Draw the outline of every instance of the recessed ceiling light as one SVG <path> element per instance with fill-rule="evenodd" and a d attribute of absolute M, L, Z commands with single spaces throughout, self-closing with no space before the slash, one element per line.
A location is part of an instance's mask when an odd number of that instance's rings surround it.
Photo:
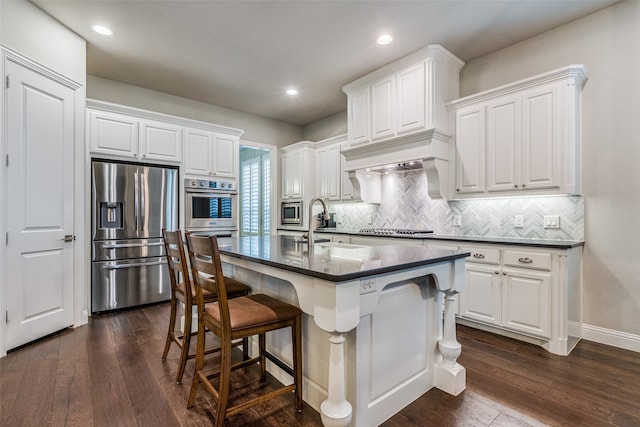
<path fill-rule="evenodd" d="M 94 31 L 102 35 L 109 36 L 110 36 L 113 34 L 112 30 L 104 26 L 100 25 L 94 25 L 92 28 Z"/>
<path fill-rule="evenodd" d="M 391 35 L 387 34 L 385 34 L 380 36 L 379 36 L 377 40 L 377 43 L 383 45 L 389 44 L 393 39 Z"/>
<path fill-rule="evenodd" d="M 287 89 L 286 92 L 287 95 L 296 95 L 298 94 L 298 90 L 297 90 L 293 88 L 289 88 L 291 89 Z"/>

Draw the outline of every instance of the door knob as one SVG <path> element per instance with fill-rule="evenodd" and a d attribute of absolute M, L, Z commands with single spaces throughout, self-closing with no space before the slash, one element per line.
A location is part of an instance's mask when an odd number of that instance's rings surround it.
<path fill-rule="evenodd" d="M 65 235 L 63 239 L 61 239 L 65 241 L 66 242 L 70 242 L 75 240 L 76 238 L 76 236 L 74 235 Z"/>

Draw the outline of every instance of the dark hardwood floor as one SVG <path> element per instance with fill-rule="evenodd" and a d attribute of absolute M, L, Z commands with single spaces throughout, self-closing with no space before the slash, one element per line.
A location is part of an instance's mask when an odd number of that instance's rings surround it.
<path fill-rule="evenodd" d="M 173 381 L 178 359 L 177 347 L 173 347 L 165 364 L 160 361 L 169 311 L 168 303 L 129 311 L 92 317 L 89 325 L 57 334 L 9 353 L 0 363 L 0 426 L 203 426 L 211 424 L 214 410 L 209 396 L 201 390 L 194 409 L 187 410 L 185 405 L 193 372 L 193 361 L 188 361 L 184 384 L 176 385 Z M 467 369 L 467 389 L 457 398 L 432 389 L 385 423 L 384 427 L 441 426 L 607 426 L 640 426 L 640 354 L 584 341 L 567 357 L 555 356 L 538 347 L 458 325 L 458 337 L 464 349 L 459 361 Z M 306 405 L 302 414 L 294 414 L 293 396 L 284 396 L 229 418 L 229 426 L 321 426 L 320 415 Z M 248 370 L 233 385 L 237 393 L 254 393 L 264 387 L 274 387 L 275 381 L 271 378 L 262 386 L 252 380 L 258 376 L 256 370 Z"/>

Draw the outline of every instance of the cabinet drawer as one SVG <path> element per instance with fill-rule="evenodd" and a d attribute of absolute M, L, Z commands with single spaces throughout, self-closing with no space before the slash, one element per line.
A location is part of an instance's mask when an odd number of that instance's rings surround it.
<path fill-rule="evenodd" d="M 469 252 L 472 254 L 465 260 L 468 262 L 480 263 L 489 264 L 496 264 L 496 265 L 500 263 L 499 249 L 486 248 L 462 247 L 462 252 Z"/>
<path fill-rule="evenodd" d="M 551 254 L 547 253 L 541 253 L 520 251 L 504 250 L 504 265 L 507 266 L 536 269 L 540 270 L 551 271 Z"/>

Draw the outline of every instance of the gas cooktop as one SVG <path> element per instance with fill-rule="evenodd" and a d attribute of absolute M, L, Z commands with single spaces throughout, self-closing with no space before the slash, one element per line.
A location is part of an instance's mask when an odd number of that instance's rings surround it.
<path fill-rule="evenodd" d="M 363 234 L 372 235 L 384 236 L 403 235 L 426 234 L 433 233 L 433 230 L 407 229 L 402 229 L 380 228 L 372 228 L 370 229 L 360 229 L 359 232 Z"/>

